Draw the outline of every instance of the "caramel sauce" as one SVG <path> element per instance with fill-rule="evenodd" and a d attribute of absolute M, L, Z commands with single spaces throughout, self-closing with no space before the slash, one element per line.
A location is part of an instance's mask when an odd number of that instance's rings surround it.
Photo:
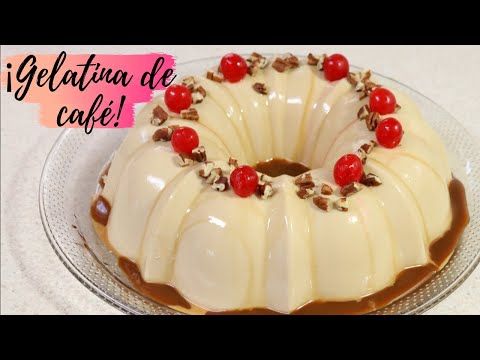
<path fill-rule="evenodd" d="M 431 244 L 430 249 L 430 255 L 431 261 L 439 267 L 443 267 L 453 253 L 457 245 L 458 241 L 470 219 L 467 204 L 465 190 L 463 184 L 457 179 L 453 178 L 449 185 L 450 201 L 452 209 L 452 221 L 451 226 L 442 237 Z"/>
<path fill-rule="evenodd" d="M 153 300 L 162 304 L 170 306 L 179 306 L 186 309 L 190 309 L 191 307 L 190 303 L 181 296 L 175 288 L 168 285 L 148 283 L 143 280 L 137 265 L 133 262 L 125 258 L 121 257 L 118 260 L 119 267 L 123 270 L 135 288 L 139 290 L 143 294 Z"/>
<path fill-rule="evenodd" d="M 384 307 L 417 288 L 431 277 L 438 269 L 434 264 L 428 264 L 427 265 L 409 268 L 402 271 L 398 275 L 393 286 L 388 287 L 380 291 L 369 296 L 365 297 L 358 301 L 331 302 L 312 301 L 291 313 L 295 315 L 336 315 L 340 314 L 349 315 L 362 315 Z M 256 308 L 254 309 L 239 310 L 219 312 L 207 312 L 208 315 L 285 315 L 268 309 Z"/>
<path fill-rule="evenodd" d="M 260 162 L 255 165 L 256 170 L 271 177 L 276 177 L 284 174 L 289 175 L 295 177 L 306 172 L 311 169 L 306 166 L 298 162 L 294 162 L 284 159 L 275 158 L 264 162 Z"/>
<path fill-rule="evenodd" d="M 108 200 L 103 197 L 104 196 L 99 195 L 93 202 L 91 205 L 90 210 L 91 217 L 97 222 L 105 226 L 107 225 L 111 209 L 111 205 L 109 204 Z"/>
<path fill-rule="evenodd" d="M 416 289 L 428 280 L 444 266 L 454 251 L 463 232 L 469 221 L 469 217 L 464 187 L 458 179 L 452 179 L 449 185 L 449 190 L 452 207 L 452 223 L 450 229 L 441 237 L 431 244 L 430 249 L 431 263 L 406 269 L 399 273 L 393 285 L 357 301 L 335 302 L 328 302 L 314 301 L 307 304 L 294 311 L 293 314 L 305 315 L 336 314 L 365 314 L 386 306 Z M 119 258 L 119 265 L 136 289 L 145 296 L 163 305 L 172 306 L 177 310 L 189 313 L 205 313 L 211 315 L 239 315 L 243 314 L 252 315 L 282 315 L 270 309 L 260 308 L 220 312 L 207 312 L 192 305 L 180 295 L 176 289 L 168 285 L 148 283 L 142 279 L 138 266 L 126 258 Z M 278 159 L 274 159 L 268 162 L 258 164 L 256 169 L 273 177 L 282 174 L 296 176 L 310 169 L 300 164 Z M 92 217 L 96 222 L 104 221 L 103 226 L 108 220 L 108 215 L 110 208 L 108 201 L 100 196 L 92 205 Z M 107 239 L 102 239 L 108 243 Z"/>

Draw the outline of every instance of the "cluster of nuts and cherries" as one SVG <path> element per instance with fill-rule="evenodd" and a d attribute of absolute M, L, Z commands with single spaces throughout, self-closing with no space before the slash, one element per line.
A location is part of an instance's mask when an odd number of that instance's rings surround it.
<path fill-rule="evenodd" d="M 364 120 L 369 130 L 375 131 L 376 141 L 367 144 L 369 151 L 378 144 L 385 148 L 392 149 L 400 144 L 403 135 L 402 124 L 394 117 L 387 117 L 380 121 L 380 116 L 393 114 L 400 108 L 393 93 L 370 80 L 371 74 L 370 70 L 351 74 L 348 60 L 341 54 L 315 56 L 309 53 L 307 63 L 322 71 L 327 81 L 336 81 L 346 78 L 360 95 L 360 99 L 369 97 L 368 105 L 361 106 L 357 116 L 359 120 Z M 195 130 L 189 127 L 171 126 L 157 130 L 153 137 L 154 141 L 171 141 L 172 149 L 179 154 L 179 165 L 184 166 L 199 162 L 205 163 L 200 175 L 209 181 L 213 188 L 219 191 L 228 190 L 230 186 L 239 197 L 248 197 L 255 193 L 264 199 L 274 195 L 270 178 L 257 172 L 253 167 L 246 165 L 238 166 L 236 159 L 229 159 L 227 169 L 223 166 L 216 168 L 207 160 L 205 149 L 200 145 L 199 137 Z M 367 186 L 378 186 L 382 182 L 373 174 L 365 175 L 363 167 L 366 160 L 366 152 L 363 146 L 356 154 L 346 154 L 339 158 L 334 166 L 333 177 L 343 194 L 349 192 L 344 189 L 355 189 L 363 184 Z M 206 95 L 206 91 L 195 83 L 193 77 L 185 78 L 183 83 L 169 86 L 165 93 L 165 103 L 169 110 L 185 119 L 198 120 L 198 114 L 191 104 L 201 102 Z M 240 55 L 230 53 L 222 58 L 217 72 L 208 71 L 207 79 L 219 82 L 227 81 L 233 83 L 240 81 L 247 75 L 254 76 L 259 68 L 265 68 L 268 64 L 267 58 L 255 52 L 246 60 Z M 276 70 L 282 72 L 299 67 L 299 61 L 296 56 L 289 54 L 284 57 L 277 57 L 271 66 Z M 158 106 L 153 111 L 153 120 L 158 126 L 168 119 L 168 113 Z M 269 94 L 265 84 L 255 83 L 253 89 L 262 94 Z M 301 198 L 307 198 L 311 194 L 303 189 Z M 212 178 L 209 173 L 213 170 L 216 175 Z M 205 169 L 210 169 L 207 177 L 205 177 Z M 314 198 L 314 204 L 320 200 Z M 295 182 L 298 186 L 298 177 Z"/>

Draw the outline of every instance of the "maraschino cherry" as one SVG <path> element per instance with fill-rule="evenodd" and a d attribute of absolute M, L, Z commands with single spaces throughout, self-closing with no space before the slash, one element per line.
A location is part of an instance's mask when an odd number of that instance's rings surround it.
<path fill-rule="evenodd" d="M 175 113 L 179 113 L 183 110 L 188 109 L 192 103 L 192 98 L 190 90 L 186 86 L 182 85 L 172 85 L 167 88 L 165 95 L 165 102 L 168 108 Z"/>
<path fill-rule="evenodd" d="M 244 165 L 245 166 L 240 166 L 233 170 L 230 176 L 230 183 L 234 191 L 238 196 L 243 197 L 247 197 L 255 193 L 258 183 L 258 176 L 256 170 L 250 166 Z"/>
<path fill-rule="evenodd" d="M 323 69 L 325 76 L 326 80 L 332 81 L 339 80 L 347 76 L 349 72 L 349 63 L 347 59 L 343 55 L 339 54 L 333 54 L 327 57 L 326 57 L 323 63 Z"/>
<path fill-rule="evenodd" d="M 195 130 L 189 127 L 181 127 L 174 130 L 172 134 L 171 141 L 172 146 L 175 152 L 179 153 L 190 154 L 192 153 L 192 150 L 199 146 L 199 138 Z"/>
<path fill-rule="evenodd" d="M 336 163 L 334 167 L 334 178 L 336 183 L 340 186 L 345 186 L 353 182 L 359 182 L 363 174 L 363 166 L 361 161 L 359 157 L 353 154 L 346 154 L 339 159 Z"/>
<path fill-rule="evenodd" d="M 225 79 L 233 83 L 237 82 L 244 78 L 248 71 L 248 67 L 246 62 L 239 54 L 230 53 L 226 55 L 221 59 L 220 68 L 222 73 Z"/>
<path fill-rule="evenodd" d="M 403 136 L 403 131 L 402 126 L 400 122 L 394 118 L 390 117 L 383 120 L 379 123 L 376 129 L 376 137 L 379 144 L 386 148 L 392 148 L 396 147 L 400 143 Z"/>
<path fill-rule="evenodd" d="M 396 105 L 396 99 L 393 93 L 387 89 L 383 88 L 376 88 L 371 92 L 369 100 L 369 104 L 371 112 L 377 112 L 381 115 L 384 115 L 394 113 Z"/>

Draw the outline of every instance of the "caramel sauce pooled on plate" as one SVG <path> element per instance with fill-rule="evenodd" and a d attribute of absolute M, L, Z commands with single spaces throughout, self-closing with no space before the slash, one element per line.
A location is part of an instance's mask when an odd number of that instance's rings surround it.
<path fill-rule="evenodd" d="M 107 199 L 106 200 L 103 196 L 99 195 L 93 202 L 91 205 L 90 212 L 92 218 L 97 222 L 105 226 L 107 225 L 111 209 L 111 206 Z"/>
<path fill-rule="evenodd" d="M 133 262 L 121 256 L 118 261 L 120 267 L 124 272 L 132 283 L 135 288 L 139 289 L 140 292 L 153 300 L 165 305 L 176 306 L 180 306 L 186 309 L 190 309 L 191 307 L 190 303 L 181 296 L 175 288 L 168 285 L 148 283 L 143 280 L 137 265 Z"/>

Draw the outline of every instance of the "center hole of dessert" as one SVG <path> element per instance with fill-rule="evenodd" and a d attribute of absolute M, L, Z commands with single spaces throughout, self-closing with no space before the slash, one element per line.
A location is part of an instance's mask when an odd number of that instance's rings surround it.
<path fill-rule="evenodd" d="M 291 161 L 286 159 L 277 158 L 273 158 L 265 161 L 260 162 L 255 165 L 256 170 L 271 177 L 276 177 L 284 174 L 295 177 L 306 172 L 310 170 L 310 168 L 300 163 Z"/>

